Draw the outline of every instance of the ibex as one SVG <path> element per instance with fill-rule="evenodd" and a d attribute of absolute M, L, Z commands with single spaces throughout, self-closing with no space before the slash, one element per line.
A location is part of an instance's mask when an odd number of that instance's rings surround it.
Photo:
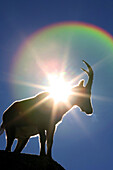
<path fill-rule="evenodd" d="M 82 70 L 86 72 L 89 78 L 86 86 L 84 87 L 83 82 L 84 84 L 84 80 L 83 80 L 78 84 L 80 85 L 74 86 L 72 87 L 72 91 L 73 93 L 69 96 L 68 100 L 70 104 L 68 107 L 65 103 L 61 102 L 58 103 L 55 110 L 53 108 L 54 102 L 53 98 L 50 97 L 49 92 L 44 92 L 40 93 L 34 97 L 19 101 L 16 101 L 10 106 L 5 111 L 3 115 L 3 122 L 0 128 L 0 134 L 2 134 L 4 130 L 6 131 L 7 141 L 6 151 L 11 151 L 11 147 L 15 138 L 19 140 L 16 147 L 14 151 L 20 153 L 24 147 L 31 136 L 39 134 L 40 136 L 40 144 L 41 146 L 40 151 L 40 155 L 44 155 L 46 154 L 45 149 L 45 143 L 47 139 L 47 154 L 50 158 L 51 156 L 51 152 L 53 140 L 55 129 L 56 124 L 61 121 L 63 117 L 72 107 L 76 105 L 76 106 L 80 107 L 80 109 L 88 115 L 92 114 L 93 110 L 91 102 L 91 90 L 93 79 L 93 71 L 91 67 L 88 63 L 83 60 L 83 61 L 86 65 L 88 67 L 88 71 L 82 68 Z"/>

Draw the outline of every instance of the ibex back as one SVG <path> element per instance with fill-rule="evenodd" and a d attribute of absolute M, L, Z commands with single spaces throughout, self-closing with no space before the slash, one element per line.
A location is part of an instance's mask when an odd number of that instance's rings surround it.
<path fill-rule="evenodd" d="M 0 134 L 2 134 L 4 130 L 5 129 L 7 137 L 7 145 L 5 150 L 7 151 L 11 151 L 11 147 L 15 138 L 17 138 L 18 142 L 14 152 L 21 152 L 24 147 L 31 136 L 39 134 L 40 136 L 40 155 L 45 155 L 45 143 L 47 139 L 47 154 L 50 158 L 51 156 L 51 151 L 55 129 L 56 124 L 61 121 L 63 116 L 74 106 L 77 105 L 84 112 L 88 115 L 91 115 L 93 111 L 91 103 L 91 88 L 93 80 L 93 71 L 90 65 L 84 61 L 83 61 L 87 66 L 89 71 L 82 69 L 84 71 L 88 74 L 89 78 L 89 79 L 86 86 L 84 88 L 83 81 L 84 83 L 83 79 L 79 84 L 80 85 L 72 87 L 72 95 L 69 96 L 68 100 L 70 104 L 67 108 L 66 104 L 63 102 L 59 102 L 57 105 L 55 110 L 53 110 L 54 100 L 50 97 L 49 92 L 43 92 L 39 94 L 34 97 L 19 101 L 14 102 L 4 113 L 3 116 L 3 122 L 0 128 Z"/>

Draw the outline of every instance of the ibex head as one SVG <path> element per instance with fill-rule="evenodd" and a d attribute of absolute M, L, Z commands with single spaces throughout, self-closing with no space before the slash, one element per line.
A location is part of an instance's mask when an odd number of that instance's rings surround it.
<path fill-rule="evenodd" d="M 88 67 L 88 71 L 86 71 L 86 70 L 82 68 L 82 69 L 86 74 L 87 72 L 87 74 L 89 78 L 87 83 L 85 87 L 84 86 L 84 80 L 81 80 L 81 81 L 78 86 L 73 88 L 73 93 L 74 91 L 75 95 L 79 96 L 77 97 L 77 101 L 76 101 L 78 106 L 79 106 L 82 111 L 89 115 L 91 115 L 93 112 L 93 110 L 91 102 L 91 90 L 93 79 L 93 71 L 91 67 L 87 62 L 83 60 L 83 61 L 86 65 Z"/>

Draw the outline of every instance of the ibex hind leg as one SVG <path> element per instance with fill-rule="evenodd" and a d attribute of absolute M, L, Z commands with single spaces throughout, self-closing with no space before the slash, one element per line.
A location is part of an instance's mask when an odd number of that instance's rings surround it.
<path fill-rule="evenodd" d="M 40 154 L 41 156 L 45 156 L 46 152 L 45 154 L 45 145 L 46 139 L 45 130 L 44 130 L 39 133 L 40 135 Z"/>
<path fill-rule="evenodd" d="M 47 131 L 47 157 L 48 155 L 51 159 L 52 157 L 52 152 L 51 154 L 52 150 L 53 138 L 55 130 L 55 127 L 52 128 Z"/>
<path fill-rule="evenodd" d="M 14 151 L 14 152 L 19 153 L 21 152 L 27 143 L 29 139 L 30 138 L 18 138 L 17 146 L 16 147 Z"/>
<path fill-rule="evenodd" d="M 11 149 L 13 142 L 15 138 L 14 128 L 10 127 L 7 129 L 6 130 L 6 136 L 7 142 L 5 151 L 11 151 Z"/>

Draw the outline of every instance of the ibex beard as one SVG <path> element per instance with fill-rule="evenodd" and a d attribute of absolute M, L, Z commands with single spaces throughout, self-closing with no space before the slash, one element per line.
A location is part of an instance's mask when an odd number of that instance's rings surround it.
<path fill-rule="evenodd" d="M 17 145 L 14 151 L 15 152 L 20 153 L 25 146 L 31 136 L 33 136 L 39 134 L 40 138 L 40 155 L 43 155 L 42 156 L 46 154 L 45 149 L 45 144 L 47 140 L 47 156 L 52 157 L 51 153 L 53 141 L 53 138 L 55 130 L 56 125 L 61 121 L 64 115 L 71 109 L 75 106 L 76 106 L 80 107 L 81 111 L 85 112 L 87 115 L 91 115 L 93 112 L 93 110 L 91 102 L 91 90 L 93 79 L 93 71 L 91 67 L 87 62 L 83 61 L 86 65 L 88 67 L 88 71 L 84 70 L 86 69 L 81 69 L 86 72 L 89 78 L 87 83 L 85 87 L 83 79 L 77 86 L 73 86 L 71 90 L 71 94 L 68 97 L 68 104 L 62 101 L 59 101 L 56 105 L 55 103 L 49 92 L 43 92 L 31 98 L 25 99 L 20 101 L 16 101 L 10 106 L 5 111 L 3 115 L 3 120 L 2 124 L 0 128 L 0 133 L 1 135 L 4 131 L 5 129 L 6 133 L 7 139 L 6 151 L 11 151 L 11 148 L 15 138 L 18 140 Z"/>

